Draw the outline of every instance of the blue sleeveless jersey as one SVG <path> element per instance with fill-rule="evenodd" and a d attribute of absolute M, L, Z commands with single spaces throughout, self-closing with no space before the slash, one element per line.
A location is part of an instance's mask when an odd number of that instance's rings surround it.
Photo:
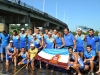
<path fill-rule="evenodd" d="M 78 56 L 78 64 L 80 64 L 82 70 L 83 68 L 84 70 L 85 65 L 84 62 L 80 56 Z M 69 55 L 72 61 L 76 61 L 75 60 L 74 56 L 70 55 Z M 71 63 L 71 65 L 72 65 L 72 64 Z"/>
<path fill-rule="evenodd" d="M 22 34 L 20 34 L 20 48 L 24 47 L 25 49 L 26 47 L 26 33 Z"/>
<path fill-rule="evenodd" d="M 33 39 L 33 36 L 32 35 L 28 35 L 28 51 L 30 48 L 30 44 Z"/>
<path fill-rule="evenodd" d="M 11 54 L 12 53 L 14 52 L 14 47 L 10 48 L 9 46 L 8 49 Z"/>
<path fill-rule="evenodd" d="M 40 40 L 42 40 L 41 37 L 41 35 L 40 34 L 36 34 L 36 38 Z"/>
<path fill-rule="evenodd" d="M 9 52 L 12 53 L 14 52 L 14 48 L 12 47 L 13 48 L 8 47 Z M 6 60 L 7 60 L 11 59 L 9 57 L 10 55 L 6 53 Z"/>
<path fill-rule="evenodd" d="M 56 46 L 57 48 L 61 46 L 62 46 L 63 42 L 62 44 L 62 38 L 58 38 L 58 37 L 54 40 L 56 40 Z"/>
<path fill-rule="evenodd" d="M 54 34 L 53 33 L 52 38 L 56 39 L 57 37 L 58 36 Z"/>
<path fill-rule="evenodd" d="M 54 48 L 54 41 L 53 43 L 54 39 L 52 38 L 47 38 L 46 40 L 46 44 L 47 44 L 46 48 L 50 49 Z"/>
<path fill-rule="evenodd" d="M 26 53 L 21 53 L 21 56 L 23 59 L 27 57 Z"/>
<path fill-rule="evenodd" d="M 48 37 L 48 35 L 44 34 L 44 44 L 46 44 L 46 40 Z"/>
<path fill-rule="evenodd" d="M 13 36 L 12 38 L 13 42 L 13 46 L 17 48 L 18 50 L 19 46 L 19 38 L 18 37 L 20 36 Z"/>
<path fill-rule="evenodd" d="M 27 57 L 26 53 L 21 53 L 22 60 L 23 59 Z M 28 63 L 27 59 L 22 62 L 25 64 L 27 64 Z"/>
<path fill-rule="evenodd" d="M 39 48 L 40 46 L 40 40 L 38 39 L 34 40 L 32 40 L 32 41 L 36 48 Z"/>
<path fill-rule="evenodd" d="M 83 34 L 80 36 L 76 35 L 76 52 L 84 52 L 84 35 Z"/>
<path fill-rule="evenodd" d="M 76 35 L 76 46 L 84 46 L 84 35 L 83 34 L 80 36 Z"/>

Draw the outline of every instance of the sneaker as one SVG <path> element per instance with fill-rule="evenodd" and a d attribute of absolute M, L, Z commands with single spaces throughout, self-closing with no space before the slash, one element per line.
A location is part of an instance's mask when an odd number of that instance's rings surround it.
<path fill-rule="evenodd" d="M 91 72 L 91 71 L 87 74 L 90 75 L 94 75 L 94 72 Z"/>
<path fill-rule="evenodd" d="M 91 72 L 91 75 L 94 75 L 94 72 Z"/>

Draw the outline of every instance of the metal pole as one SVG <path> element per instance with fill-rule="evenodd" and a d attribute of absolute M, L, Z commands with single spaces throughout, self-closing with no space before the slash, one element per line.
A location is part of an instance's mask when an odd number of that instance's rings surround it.
<path fill-rule="evenodd" d="M 43 0 L 43 11 L 44 13 L 45 1 L 45 0 Z"/>
<path fill-rule="evenodd" d="M 56 19 L 57 17 L 57 1 L 56 3 Z"/>

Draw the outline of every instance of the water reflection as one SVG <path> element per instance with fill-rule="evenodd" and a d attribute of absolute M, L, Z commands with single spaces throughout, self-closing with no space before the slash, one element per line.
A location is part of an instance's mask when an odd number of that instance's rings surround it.
<path fill-rule="evenodd" d="M 35 71 L 31 71 L 33 70 L 29 67 L 29 68 L 27 71 L 25 68 L 18 72 L 16 75 L 74 75 L 72 74 L 68 74 L 68 71 L 67 71 L 63 69 L 57 68 L 59 67 L 54 67 L 54 72 L 51 72 L 52 68 L 51 64 L 48 68 L 44 67 L 41 67 L 44 69 L 39 69 L 38 66 L 38 64 Z M 7 73 L 5 63 L 0 63 L 0 75 L 13 75 L 23 66 L 19 67 L 14 67 L 13 64 L 9 66 L 9 69 Z M 84 74 L 82 75 L 88 75 L 87 72 Z M 100 74 L 94 74 L 96 75 L 100 75 Z M 43 66 L 46 64 L 42 65 Z"/>

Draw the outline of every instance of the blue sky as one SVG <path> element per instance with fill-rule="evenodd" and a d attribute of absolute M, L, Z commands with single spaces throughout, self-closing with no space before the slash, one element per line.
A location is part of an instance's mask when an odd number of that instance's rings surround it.
<path fill-rule="evenodd" d="M 57 18 L 65 22 L 66 23 L 68 23 L 68 26 L 71 31 L 75 31 L 76 30 L 76 26 L 81 26 L 79 25 L 84 26 L 86 26 L 90 28 L 93 28 L 95 30 L 100 30 L 99 27 L 100 29 L 100 0 L 45 0 L 45 4 L 44 11 L 55 17 L 56 17 L 56 2 L 57 4 L 57 12 L 58 10 L 57 15 L 58 13 Z M 42 10 L 43 10 L 43 0 L 20 0 L 24 2 L 25 2 L 30 5 L 34 6 L 34 7 L 39 9 Z M 65 11 L 65 19 L 64 16 L 64 9 Z"/>

